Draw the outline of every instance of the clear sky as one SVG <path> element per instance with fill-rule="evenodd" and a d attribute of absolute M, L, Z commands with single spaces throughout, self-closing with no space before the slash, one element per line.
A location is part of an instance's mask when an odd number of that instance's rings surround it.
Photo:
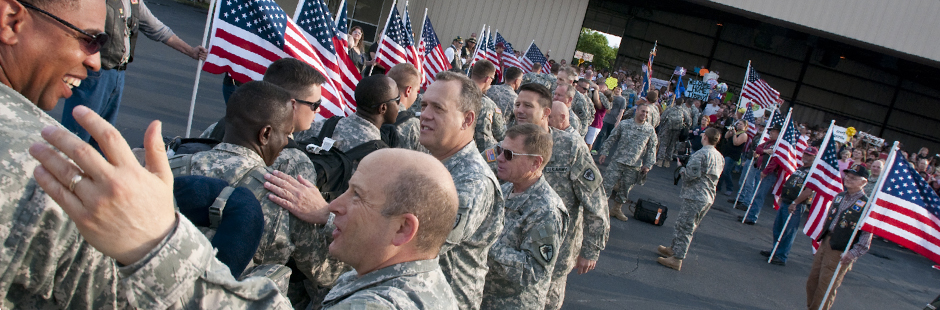
<path fill-rule="evenodd" d="M 621 37 L 602 32 L 598 31 L 598 33 L 600 33 L 607 37 L 608 43 L 608 45 L 614 48 L 618 48 L 620 44 L 621 41 Z"/>

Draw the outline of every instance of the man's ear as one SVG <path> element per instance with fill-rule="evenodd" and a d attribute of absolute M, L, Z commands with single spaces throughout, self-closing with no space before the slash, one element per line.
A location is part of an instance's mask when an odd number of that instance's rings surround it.
<path fill-rule="evenodd" d="M 7 45 L 14 45 L 18 43 L 19 36 L 23 29 L 23 25 L 28 15 L 27 9 L 15 0 L 0 0 L 0 42 Z"/>
<path fill-rule="evenodd" d="M 466 111 L 468 112 L 464 112 L 464 120 L 461 128 L 464 129 L 471 128 L 471 129 L 475 128 L 476 124 L 476 112 L 474 111 Z"/>
<path fill-rule="evenodd" d="M 260 146 L 264 146 L 268 144 L 270 141 L 272 137 L 273 133 L 273 128 L 271 125 L 267 125 L 261 129 L 258 133 L 258 141 Z"/>
<path fill-rule="evenodd" d="M 388 103 L 384 103 L 380 105 L 378 109 L 378 115 L 385 115 L 385 114 L 388 110 Z"/>
<path fill-rule="evenodd" d="M 407 213 L 402 215 L 401 223 L 395 233 L 392 239 L 392 244 L 396 246 L 402 246 L 412 241 L 416 236 L 420 224 L 418 219 L 415 215 L 410 213 Z"/>

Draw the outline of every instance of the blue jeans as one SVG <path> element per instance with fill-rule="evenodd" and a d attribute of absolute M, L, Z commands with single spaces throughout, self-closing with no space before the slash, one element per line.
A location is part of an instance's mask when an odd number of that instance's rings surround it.
<path fill-rule="evenodd" d="M 750 203 L 751 196 L 753 195 L 754 188 L 758 179 L 759 179 L 760 170 L 751 166 L 751 160 L 748 160 L 744 163 L 741 176 L 739 180 L 739 186 L 740 192 L 737 197 L 739 202 L 741 202 L 746 205 Z"/>
<path fill-rule="evenodd" d="M 724 168 L 717 185 L 717 189 L 719 192 L 724 184 L 726 191 L 733 191 L 733 183 L 732 172 L 737 162 L 729 157 L 724 157 Z"/>
<path fill-rule="evenodd" d="M 615 124 L 604 123 L 593 145 L 592 149 L 599 152 L 610 133 L 615 126 Z"/>
<path fill-rule="evenodd" d="M 227 102 L 231 95 L 236 89 L 237 91 L 238 86 L 233 83 L 229 83 L 228 79 L 224 78 L 223 77 L 222 90 L 222 91 L 224 102 L 227 106 Z"/>
<path fill-rule="evenodd" d="M 757 191 L 757 193 L 753 200 L 750 204 L 750 209 L 746 216 L 746 221 L 751 221 L 756 222 L 761 209 L 764 203 L 764 199 L 771 190 L 777 180 L 778 176 L 777 174 L 772 174 L 765 177 L 760 182 L 760 186 Z M 760 174 L 759 171 L 757 174 L 758 178 Z"/>
<path fill-rule="evenodd" d="M 95 148 L 100 150 L 95 140 L 77 123 L 72 115 L 72 110 L 79 105 L 84 105 L 112 124 L 116 122 L 125 80 L 125 70 L 118 70 L 112 69 L 95 72 L 88 70 L 86 79 L 82 81 L 80 86 L 73 89 L 73 93 L 71 97 L 65 100 L 62 121 L 62 125 L 85 141 L 90 143 Z"/>
<path fill-rule="evenodd" d="M 781 207 L 777 212 L 773 227 L 773 237 L 771 250 L 773 251 L 773 246 L 777 246 L 776 251 L 773 256 L 786 263 L 788 254 L 796 237 L 799 226 L 805 205 L 803 204 L 798 205 L 795 211 L 791 215 L 788 209 L 792 201 L 781 199 Z M 790 219 L 785 228 L 784 225 L 789 215 Z M 776 245 L 779 238 L 780 244 Z M 783 235 L 781 239 L 781 232 Z"/>

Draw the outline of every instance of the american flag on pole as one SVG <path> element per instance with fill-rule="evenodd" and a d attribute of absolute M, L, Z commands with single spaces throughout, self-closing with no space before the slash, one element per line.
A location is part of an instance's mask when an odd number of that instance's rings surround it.
<path fill-rule="evenodd" d="M 253 80 L 261 80 L 266 69 L 271 63 L 281 58 L 292 57 L 306 62 L 326 77 L 330 76 L 329 71 L 315 49 L 306 39 L 299 28 L 273 0 L 225 0 L 219 2 L 214 13 L 214 20 L 212 24 L 212 38 L 207 59 L 203 68 L 207 72 L 215 74 L 228 73 L 237 81 L 246 82 Z M 322 104 L 321 115 L 327 118 L 337 115 L 343 116 L 356 107 L 347 107 L 342 100 L 342 94 L 330 78 L 322 86 Z"/>
<path fill-rule="evenodd" d="M 829 131 L 825 137 L 819 153 L 822 156 L 817 156 L 807 177 L 805 187 L 813 190 L 816 194 L 809 211 L 808 219 L 804 227 L 803 232 L 814 240 L 817 239 L 824 229 L 825 221 L 830 206 L 835 196 L 839 193 L 843 191 L 841 173 L 838 169 L 837 145 L 835 140 L 832 136 L 835 125 L 831 125 Z M 819 247 L 815 243 L 814 248 Z"/>
<path fill-rule="evenodd" d="M 760 78 L 757 72 L 751 66 L 748 69 L 747 81 L 742 90 L 742 96 L 756 103 L 763 108 L 768 108 L 776 104 L 780 97 L 780 93 L 768 85 L 764 80 Z"/>
<path fill-rule="evenodd" d="M 545 67 L 547 63 L 547 59 L 545 57 L 541 52 L 537 45 L 533 43 L 529 47 L 526 52 L 522 57 L 521 62 L 524 67 L 523 69 L 527 72 L 532 72 L 532 66 L 536 63 L 541 63 Z"/>
<path fill-rule="evenodd" d="M 770 138 L 769 133 L 770 129 L 778 126 L 782 128 L 785 120 L 784 116 L 780 115 L 779 111 L 772 111 L 768 122 L 766 122 L 765 130 L 760 139 L 760 143 L 764 143 L 768 142 Z"/>
<path fill-rule="evenodd" d="M 518 58 L 514 55 L 514 51 L 511 44 L 503 38 L 497 30 L 496 35 L 496 44 L 503 43 L 504 47 L 504 51 L 502 57 L 504 67 L 515 67 L 523 69 L 523 66 Z"/>
<path fill-rule="evenodd" d="M 741 120 L 747 121 L 747 130 L 748 140 L 752 139 L 758 133 L 757 128 L 756 120 L 753 115 L 753 111 L 751 110 L 749 106 L 746 110 Z"/>
<path fill-rule="evenodd" d="M 328 70 L 328 77 L 341 92 L 342 97 L 350 111 L 346 111 L 347 115 L 355 111 L 356 106 L 354 93 L 361 76 L 347 52 L 348 42 L 342 38 L 338 31 L 325 2 L 321 0 L 301 0 L 294 15 L 294 19 L 304 36 L 313 47 Z M 341 5 L 340 9 L 345 9 Z"/>
<path fill-rule="evenodd" d="M 902 156 L 894 156 L 892 162 L 886 165 L 881 187 L 874 194 L 869 213 L 864 220 L 861 229 L 882 237 L 922 255 L 940 264 L 940 197 L 914 169 L 912 165 Z M 897 153 L 897 147 L 892 151 Z"/>
<path fill-rule="evenodd" d="M 487 51 L 486 53 L 487 44 L 486 44 L 489 33 L 490 32 L 486 31 L 481 34 L 479 45 L 477 43 L 477 48 L 470 65 L 470 69 L 478 61 L 487 59 Z"/>
<path fill-rule="evenodd" d="M 396 5 L 393 5 L 389 18 L 377 50 L 377 54 L 375 60 L 377 64 L 388 69 L 399 63 L 410 63 L 419 68 L 422 66 L 418 63 L 417 50 L 414 46 L 411 38 L 399 12 Z"/>
<path fill-rule="evenodd" d="M 408 8 L 408 1 L 406 1 L 403 17 L 403 23 L 409 43 L 409 61 L 419 72 L 422 84 L 425 82 L 422 63 L 424 62 L 424 54 L 418 50 L 419 48 L 414 40 L 414 35 L 410 18 L 410 14 Z"/>
<path fill-rule="evenodd" d="M 494 33 L 491 33 L 490 33 L 487 39 L 486 44 L 487 45 L 486 50 L 486 58 L 494 64 L 496 68 L 496 76 L 500 77 L 502 76 L 500 55 L 497 54 L 495 50 L 495 37 Z M 495 33 L 498 35 L 498 28 Z"/>
<path fill-rule="evenodd" d="M 434 81 L 437 73 L 451 69 L 450 61 L 446 58 L 439 40 L 428 17 L 426 15 L 421 36 L 421 40 L 418 45 L 419 47 L 419 53 L 423 54 L 424 84 L 421 85 L 425 87 Z"/>
<path fill-rule="evenodd" d="M 347 9 L 347 0 L 342 0 L 339 6 L 338 12 L 334 22 L 335 31 L 337 36 L 345 41 L 347 39 L 349 27 L 348 28 Z M 344 44 L 348 49 L 348 41 Z"/>
<path fill-rule="evenodd" d="M 797 143 L 795 148 L 797 159 L 798 162 L 802 160 L 803 154 L 803 153 L 808 146 L 809 135 L 801 135 Z"/>
<path fill-rule="evenodd" d="M 789 177 L 802 164 L 797 160 L 796 151 L 796 146 L 800 136 L 794 125 L 789 113 L 784 127 L 781 131 L 781 135 L 777 142 L 770 160 L 776 160 L 781 170 L 773 190 L 774 200 L 774 205 L 775 209 L 779 209 L 780 196 L 782 195 L 783 185 Z"/>

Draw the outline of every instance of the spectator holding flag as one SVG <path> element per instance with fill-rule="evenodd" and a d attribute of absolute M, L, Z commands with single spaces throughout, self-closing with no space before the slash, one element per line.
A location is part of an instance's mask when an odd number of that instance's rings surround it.
<path fill-rule="evenodd" d="M 761 251 L 760 254 L 768 258 L 772 255 L 771 264 L 782 266 L 786 265 L 787 258 L 801 220 L 804 209 L 812 202 L 815 193 L 813 189 L 803 187 L 818 151 L 815 147 L 808 147 L 803 153 L 802 161 L 803 166 L 794 171 L 784 184 L 781 199 L 781 206 L 788 206 L 788 208 L 780 208 L 777 212 L 773 227 L 772 251 Z"/>

